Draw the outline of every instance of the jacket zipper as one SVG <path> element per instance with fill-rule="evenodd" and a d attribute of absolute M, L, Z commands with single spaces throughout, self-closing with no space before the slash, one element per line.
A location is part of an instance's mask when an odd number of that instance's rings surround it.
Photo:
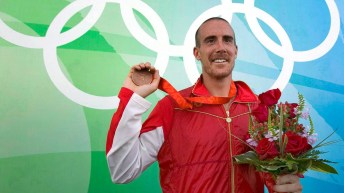
<path fill-rule="evenodd" d="M 235 170 L 233 161 L 232 157 L 233 157 L 232 137 L 231 138 L 232 134 L 231 129 L 230 123 L 231 125 L 232 119 L 230 117 L 230 113 L 229 111 L 231 106 L 234 101 L 230 101 L 228 106 L 228 110 L 227 111 L 224 105 L 223 107 L 226 113 L 226 121 L 228 126 L 229 138 L 229 146 L 230 156 L 231 172 L 230 170 L 231 177 L 230 182 L 231 180 L 231 193 L 235 193 Z M 245 103 L 250 104 L 247 102 L 237 102 L 240 103 Z"/>
<path fill-rule="evenodd" d="M 231 126 L 230 126 L 232 119 L 230 117 L 230 112 L 229 112 L 231 105 L 233 102 L 233 100 L 232 99 L 229 103 L 228 107 L 228 111 L 225 107 L 225 105 L 223 106 L 226 113 L 226 121 L 228 126 L 229 138 L 229 145 L 230 161 L 231 167 L 229 173 L 230 171 L 231 191 L 229 192 L 234 193 L 235 193 L 235 179 L 234 181 L 235 174 L 235 170 L 234 165 L 232 160 L 233 154 L 232 139 Z"/>

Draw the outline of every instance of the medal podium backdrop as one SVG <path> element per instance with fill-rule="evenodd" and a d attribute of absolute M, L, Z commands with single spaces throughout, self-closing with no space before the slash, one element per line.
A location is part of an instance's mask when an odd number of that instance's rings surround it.
<path fill-rule="evenodd" d="M 180 1 L 70 0 L 34 0 L 30 1 L 16 0 L 0 0 L 0 183 L 0 193 L 13 193 L 156 193 L 161 192 L 159 185 L 158 167 L 155 163 L 135 181 L 125 185 L 112 184 L 110 178 L 105 157 L 105 142 L 110 120 L 119 102 L 116 96 L 131 66 L 140 62 L 149 61 L 160 70 L 160 74 L 176 88 L 181 89 L 193 84 L 200 72 L 200 64 L 193 59 L 194 34 L 199 24 L 207 18 L 220 15 L 232 22 L 236 35 L 239 52 L 234 73 L 234 80 L 245 80 L 257 94 L 273 87 L 283 90 L 282 101 L 297 101 L 297 92 L 302 93 L 307 101 L 319 139 L 323 139 L 335 130 L 336 132 L 332 139 L 342 139 L 344 135 L 343 119 L 344 99 L 344 0 L 312 0 L 270 1 L 266 0 Z M 340 175 L 330 175 L 309 171 L 302 180 L 305 193 L 318 192 L 341 192 L 344 188 L 343 166 L 344 157 L 343 142 L 323 148 L 329 152 L 323 157 L 339 163 L 333 165 L 338 171 Z M 162 91 L 158 91 L 147 98 L 154 104 L 165 95 Z"/>

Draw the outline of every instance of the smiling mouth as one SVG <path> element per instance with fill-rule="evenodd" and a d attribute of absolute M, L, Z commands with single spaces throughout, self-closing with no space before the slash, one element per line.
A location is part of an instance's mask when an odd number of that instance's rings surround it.
<path fill-rule="evenodd" d="M 228 60 L 226 59 L 216 59 L 212 60 L 212 62 L 217 63 L 221 63 L 228 62 Z"/>

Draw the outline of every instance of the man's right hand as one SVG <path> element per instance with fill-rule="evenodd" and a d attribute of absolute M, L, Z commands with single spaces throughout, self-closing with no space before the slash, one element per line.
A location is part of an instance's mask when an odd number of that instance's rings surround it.
<path fill-rule="evenodd" d="M 152 65 L 148 62 L 144 63 L 141 63 L 133 66 L 130 71 L 127 77 L 124 82 L 123 87 L 125 87 L 131 90 L 144 98 L 146 97 L 157 90 L 160 80 L 160 78 L 159 71 L 152 66 L 150 66 Z M 150 84 L 146 84 L 139 86 L 136 85 L 132 80 L 132 76 L 135 70 L 149 70 L 153 73 L 153 79 L 151 83 Z"/>

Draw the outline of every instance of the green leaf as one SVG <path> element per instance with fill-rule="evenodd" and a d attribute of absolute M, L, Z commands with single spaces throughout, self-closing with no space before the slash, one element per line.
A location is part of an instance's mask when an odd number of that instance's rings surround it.
<path fill-rule="evenodd" d="M 328 145 L 330 145 L 341 141 L 343 140 L 337 140 L 326 142 L 326 140 L 332 136 L 334 133 L 335 135 L 336 130 L 334 130 L 331 134 L 324 139 L 315 146 L 314 145 L 313 149 L 316 149 L 323 146 Z"/>
<path fill-rule="evenodd" d="M 336 169 L 329 165 L 321 161 L 313 161 L 311 166 L 310 169 L 321 172 L 327 173 L 338 174 L 338 171 L 337 173 Z"/>
<path fill-rule="evenodd" d="M 261 165 L 261 169 L 262 168 L 268 171 L 275 171 L 286 167 L 286 165 Z"/>
<path fill-rule="evenodd" d="M 235 161 L 239 164 L 251 164 L 255 165 L 257 161 L 258 164 L 261 161 L 258 158 L 257 154 L 253 151 L 248 151 L 248 152 L 238 155 L 234 156 Z"/>

